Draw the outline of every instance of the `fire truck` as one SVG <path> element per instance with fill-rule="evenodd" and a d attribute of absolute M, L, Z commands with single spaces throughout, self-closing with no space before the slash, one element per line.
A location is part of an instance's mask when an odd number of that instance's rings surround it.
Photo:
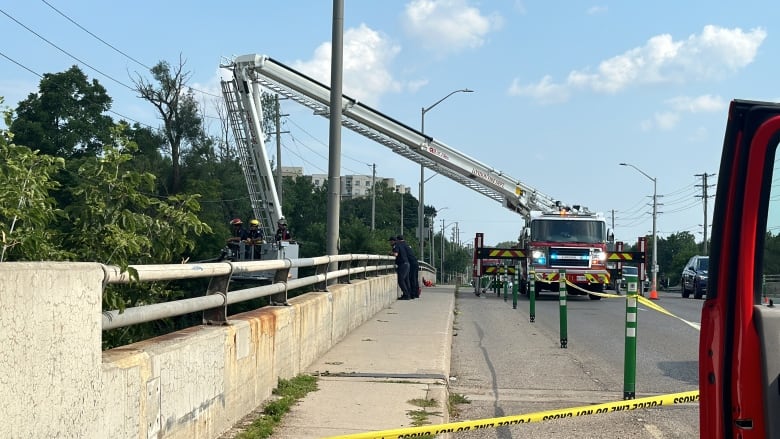
<path fill-rule="evenodd" d="M 465 154 L 436 139 L 390 117 L 346 95 L 342 95 L 340 101 L 343 126 L 388 148 L 395 153 L 500 203 L 506 208 L 521 215 L 525 223 L 526 244 L 544 256 L 545 266 L 538 259 L 529 263 L 541 270 L 539 276 L 552 276 L 555 269 L 566 268 L 571 270 L 571 281 L 592 291 L 602 291 L 609 278 L 602 259 L 605 255 L 607 233 L 604 219 L 578 206 L 565 207 L 561 202 L 512 176 Z M 262 146 L 260 93 L 264 91 L 277 94 L 312 110 L 314 114 L 328 118 L 330 114 L 330 88 L 266 55 L 249 54 L 231 58 L 219 66 L 230 71 L 235 79 L 222 83 L 223 93 L 229 105 L 232 125 L 237 135 L 243 137 L 242 143 L 254 146 L 258 153 L 241 159 L 251 191 L 264 196 L 259 210 L 281 215 L 268 170 L 258 164 L 267 163 Z M 544 234 L 553 226 L 570 229 L 568 240 L 549 237 Z M 534 217 L 533 211 L 544 212 L 544 216 L 556 211 L 558 217 L 554 220 L 547 216 Z"/>
<path fill-rule="evenodd" d="M 551 211 L 531 211 L 521 239 L 521 245 L 526 251 L 526 257 L 523 261 L 523 275 L 520 287 L 522 293 L 526 293 L 529 280 L 527 276 L 532 269 L 535 273 L 536 291 L 558 291 L 560 283 L 560 272 L 565 270 L 567 282 L 573 287 L 567 288 L 567 293 L 575 295 L 583 295 L 589 292 L 603 292 L 610 279 L 610 275 L 607 269 L 607 251 L 608 231 L 604 215 L 580 206 L 565 206 L 558 204 Z M 590 299 L 599 300 L 601 296 L 589 294 Z"/>

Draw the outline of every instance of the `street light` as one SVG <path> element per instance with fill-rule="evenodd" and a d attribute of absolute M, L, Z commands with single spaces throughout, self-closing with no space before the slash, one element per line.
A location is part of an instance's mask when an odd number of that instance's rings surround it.
<path fill-rule="evenodd" d="M 651 298 L 657 290 L 657 273 L 658 269 L 657 260 L 657 229 L 656 225 L 657 217 L 657 179 L 652 177 L 634 165 L 629 163 L 620 163 L 621 166 L 628 166 L 633 168 L 652 181 L 654 189 L 653 192 L 653 201 L 652 224 L 653 243 L 652 262 L 652 281 Z"/>
<path fill-rule="evenodd" d="M 425 167 L 421 163 L 419 191 L 419 204 L 418 208 L 419 240 L 420 245 L 419 249 L 419 253 L 424 259 L 424 239 L 425 239 L 423 230 L 424 226 L 424 190 L 425 176 L 424 171 Z M 425 133 L 424 125 L 425 121 L 425 114 L 439 104 L 454 94 L 462 92 L 465 93 L 470 93 L 474 91 L 467 88 L 464 89 L 454 90 L 428 107 L 421 107 L 421 134 Z M 431 260 L 431 264 L 435 261 Z"/>
<path fill-rule="evenodd" d="M 445 221 L 446 220 L 442 219 L 441 239 L 441 243 L 440 266 L 440 282 L 444 284 L 444 273 L 443 269 L 445 253 L 444 254 L 445 246 L 445 239 L 444 234 L 447 228 L 453 225 L 457 226 L 458 222 L 456 221 L 449 224 L 445 225 Z"/>
<path fill-rule="evenodd" d="M 435 230 L 434 219 L 436 215 L 434 214 L 431 218 L 431 234 L 430 257 L 430 263 L 435 269 Z M 450 209 L 447 207 L 443 207 L 435 211 L 439 213 L 446 209 Z"/>

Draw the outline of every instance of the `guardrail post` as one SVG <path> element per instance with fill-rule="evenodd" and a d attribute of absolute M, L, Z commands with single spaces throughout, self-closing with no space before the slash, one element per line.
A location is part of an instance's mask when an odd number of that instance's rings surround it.
<path fill-rule="evenodd" d="M 535 286 L 536 281 L 535 280 L 535 271 L 532 269 L 530 269 L 528 277 L 529 279 L 529 299 L 530 307 L 529 312 L 530 318 L 530 322 L 533 323 L 535 322 L 535 295 L 536 297 L 535 291 L 536 287 Z"/>
<path fill-rule="evenodd" d="M 560 321 L 560 348 L 567 348 L 568 341 L 567 332 L 567 306 L 566 273 L 564 269 L 559 272 L 559 299 Z"/>
<path fill-rule="evenodd" d="M 208 325 L 224 325 L 228 324 L 227 313 L 227 297 L 230 280 L 233 270 L 232 264 L 228 263 L 232 267 L 229 273 L 225 275 L 212 277 L 209 282 L 207 289 L 206 295 L 218 294 L 223 296 L 223 305 L 217 308 L 202 311 L 202 323 Z"/>
<path fill-rule="evenodd" d="M 330 261 L 328 263 L 315 266 L 315 275 L 324 275 L 325 279 L 321 282 L 316 284 L 315 288 L 319 291 L 327 291 L 327 286 L 330 280 L 328 278 L 328 273 L 330 265 Z"/>
<path fill-rule="evenodd" d="M 285 290 L 282 292 L 274 294 L 269 297 L 270 303 L 271 305 L 284 306 L 289 306 L 288 300 L 288 296 L 287 281 L 289 277 L 290 267 L 284 269 L 280 269 L 275 272 L 273 283 L 285 283 Z"/>
<path fill-rule="evenodd" d="M 635 399 L 636 374 L 636 343 L 637 321 L 637 310 L 638 278 L 636 275 L 626 275 L 627 290 L 626 295 L 626 313 L 625 336 L 624 371 L 624 400 Z"/>

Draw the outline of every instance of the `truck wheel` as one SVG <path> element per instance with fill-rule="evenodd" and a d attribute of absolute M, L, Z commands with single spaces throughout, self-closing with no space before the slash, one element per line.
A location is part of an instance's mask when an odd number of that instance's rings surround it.
<path fill-rule="evenodd" d="M 594 292 L 603 293 L 604 289 L 604 285 L 602 284 L 593 284 L 589 286 L 590 290 Z M 601 300 L 602 297 L 594 294 L 589 294 L 590 301 L 591 300 Z"/>

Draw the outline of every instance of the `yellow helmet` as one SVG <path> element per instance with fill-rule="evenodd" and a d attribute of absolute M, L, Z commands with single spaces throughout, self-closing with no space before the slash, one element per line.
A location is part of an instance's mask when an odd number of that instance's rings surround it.
<path fill-rule="evenodd" d="M 259 220 L 255 219 L 253 219 L 250 221 L 250 225 L 253 226 L 259 226 L 260 223 Z"/>

